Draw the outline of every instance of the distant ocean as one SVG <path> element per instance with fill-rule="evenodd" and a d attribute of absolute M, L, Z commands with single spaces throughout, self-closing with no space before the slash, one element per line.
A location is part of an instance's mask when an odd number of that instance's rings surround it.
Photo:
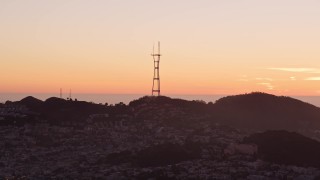
<path fill-rule="evenodd" d="M 102 103 L 115 104 L 121 102 L 127 104 L 131 101 L 147 95 L 139 94 L 72 94 L 72 99 L 76 99 L 80 101 L 84 101 L 98 103 Z M 45 100 L 50 97 L 59 97 L 59 94 L 35 93 L 37 94 L 9 93 L 0 93 L 0 103 L 3 103 L 7 101 L 7 100 L 12 101 L 18 101 L 28 96 L 32 96 L 41 100 Z M 188 100 L 202 100 L 206 102 L 214 102 L 219 99 L 229 95 L 176 95 L 172 94 L 172 95 L 168 94 L 170 95 L 164 95 L 173 98 L 178 98 Z M 314 105 L 320 107 L 320 96 L 290 96 L 292 97 L 300 100 Z M 67 97 L 62 97 L 65 98 Z"/>

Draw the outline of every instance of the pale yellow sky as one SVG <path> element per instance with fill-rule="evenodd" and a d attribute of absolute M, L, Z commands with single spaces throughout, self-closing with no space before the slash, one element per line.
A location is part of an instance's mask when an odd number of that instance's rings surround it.
<path fill-rule="evenodd" d="M 75 93 L 129 93 L 150 94 L 152 85 L 153 65 L 151 54 L 153 42 L 161 41 L 162 58 L 160 65 L 161 90 L 163 94 L 233 94 L 260 91 L 281 95 L 320 95 L 320 89 L 320 20 L 320 1 L 314 0 L 303 1 L 299 0 L 270 0 L 266 1 L 246 0 L 189 0 L 165 0 L 161 1 L 149 0 L 58 0 L 54 1 L 32 0 L 1 0 L 0 5 L 0 59 L 1 63 L 0 92 L 19 92 L 24 93 L 33 92 L 57 92 L 61 88 L 67 89 L 72 88 Z"/>

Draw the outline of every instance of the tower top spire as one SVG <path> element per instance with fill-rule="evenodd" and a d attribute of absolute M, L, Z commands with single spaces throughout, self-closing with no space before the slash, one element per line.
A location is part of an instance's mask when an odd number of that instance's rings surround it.
<path fill-rule="evenodd" d="M 153 47 L 153 51 L 151 55 L 152 56 L 161 56 L 160 51 L 160 41 L 158 41 L 158 52 L 156 53 L 154 52 L 155 50 L 154 44 Z"/>

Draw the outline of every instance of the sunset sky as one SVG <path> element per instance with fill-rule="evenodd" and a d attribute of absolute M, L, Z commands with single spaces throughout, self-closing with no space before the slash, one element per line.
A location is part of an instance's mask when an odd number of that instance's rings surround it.
<path fill-rule="evenodd" d="M 162 94 L 235 94 L 258 91 L 281 95 L 320 95 L 320 0 L 267 0 L 263 1 L 253 0 L 146 0 L 0 0 L 0 58 L 1 64 L 0 93 L 47 93 L 58 92 L 60 88 L 71 89 L 78 93 L 112 93 L 151 94 L 153 71 L 153 60 L 151 55 L 153 43 L 161 40 L 161 54 L 160 73 Z"/>

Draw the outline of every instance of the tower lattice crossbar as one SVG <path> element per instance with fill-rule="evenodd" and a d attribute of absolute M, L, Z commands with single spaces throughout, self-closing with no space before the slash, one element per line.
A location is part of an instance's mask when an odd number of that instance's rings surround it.
<path fill-rule="evenodd" d="M 160 79 L 159 72 L 160 56 L 161 56 L 160 51 L 160 42 L 158 42 L 158 53 L 155 53 L 154 50 L 154 45 L 153 48 L 153 53 L 150 55 L 153 57 L 154 63 L 154 73 L 153 80 L 152 91 L 152 95 L 156 95 L 160 96 Z"/>

